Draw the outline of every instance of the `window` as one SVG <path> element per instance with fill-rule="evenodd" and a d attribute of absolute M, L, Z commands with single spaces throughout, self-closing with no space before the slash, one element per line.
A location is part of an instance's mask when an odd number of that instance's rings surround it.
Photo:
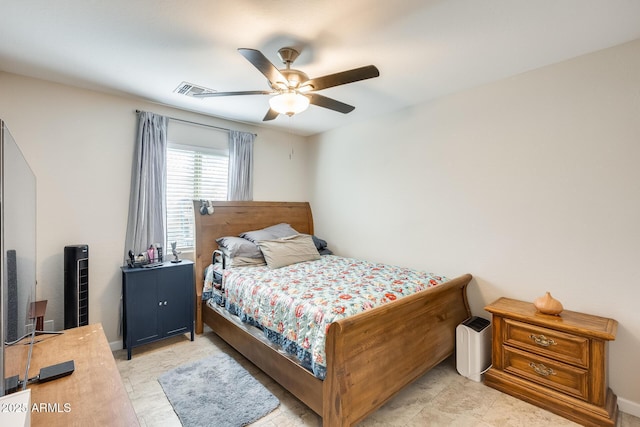
<path fill-rule="evenodd" d="M 169 248 L 171 242 L 177 242 L 176 248 L 183 251 L 192 251 L 194 247 L 193 207 L 192 200 L 227 200 L 228 151 L 220 150 L 212 150 L 204 148 L 170 144 L 167 150 L 167 187 L 166 191 L 167 203 L 167 242 Z"/>

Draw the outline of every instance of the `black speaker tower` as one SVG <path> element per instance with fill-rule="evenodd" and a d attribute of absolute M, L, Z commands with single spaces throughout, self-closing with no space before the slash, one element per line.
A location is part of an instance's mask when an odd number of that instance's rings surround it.
<path fill-rule="evenodd" d="M 80 326 L 88 325 L 89 315 L 89 249 L 87 244 L 65 246 L 64 251 L 64 329 L 68 329 Z"/>

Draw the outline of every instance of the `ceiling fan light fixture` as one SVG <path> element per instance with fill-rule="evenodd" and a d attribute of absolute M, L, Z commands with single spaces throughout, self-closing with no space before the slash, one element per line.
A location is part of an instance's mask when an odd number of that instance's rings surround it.
<path fill-rule="evenodd" d="M 269 99 L 270 108 L 281 114 L 285 114 L 289 116 L 303 112 L 309 107 L 310 101 L 308 97 L 292 91 L 290 92 L 284 92 Z"/>
<path fill-rule="evenodd" d="M 297 88 L 297 90 L 298 92 L 304 94 L 313 91 L 314 89 L 313 85 L 306 83 Z"/>
<path fill-rule="evenodd" d="M 281 91 L 285 91 L 289 89 L 288 82 L 281 82 L 277 81 L 279 82 L 275 82 L 271 85 L 273 89 Z"/>

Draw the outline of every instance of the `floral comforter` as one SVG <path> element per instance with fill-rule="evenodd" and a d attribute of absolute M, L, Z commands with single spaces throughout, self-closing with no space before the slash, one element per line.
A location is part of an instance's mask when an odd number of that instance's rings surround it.
<path fill-rule="evenodd" d="M 445 277 L 410 269 L 329 255 L 325 255 L 319 260 L 300 263 L 273 270 L 266 266 L 235 268 L 224 271 L 223 279 L 223 299 L 227 310 L 239 316 L 241 320 L 261 328 L 270 340 L 280 345 L 287 353 L 295 355 L 304 367 L 310 370 L 317 378 L 324 379 L 326 373 L 325 352 L 326 333 L 331 323 L 340 319 L 378 306 L 447 281 Z M 211 306 L 221 301 L 211 297 L 212 266 L 209 266 L 205 280 L 205 292 Z"/>

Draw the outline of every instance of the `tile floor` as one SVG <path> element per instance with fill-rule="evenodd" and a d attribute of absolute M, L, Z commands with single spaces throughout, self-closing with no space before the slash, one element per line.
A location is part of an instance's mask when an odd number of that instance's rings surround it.
<path fill-rule="evenodd" d="M 359 424 L 360 427 L 375 426 L 457 426 L 501 427 L 512 426 L 532 427 L 537 426 L 577 426 L 577 424 L 461 376 L 456 372 L 454 359 L 450 358 L 407 387 L 393 399 Z M 321 418 L 236 352 L 209 330 L 191 342 L 186 335 L 172 338 L 134 349 L 132 359 L 128 362 L 125 349 L 114 352 L 117 365 L 141 425 L 145 427 L 172 427 L 181 425 L 157 380 L 159 375 L 179 365 L 200 359 L 218 351 L 222 351 L 233 356 L 280 400 L 281 404 L 275 411 L 253 424 L 252 427 L 278 427 L 321 426 Z M 622 427 L 640 427 L 640 418 L 621 413 L 618 424 Z"/>

